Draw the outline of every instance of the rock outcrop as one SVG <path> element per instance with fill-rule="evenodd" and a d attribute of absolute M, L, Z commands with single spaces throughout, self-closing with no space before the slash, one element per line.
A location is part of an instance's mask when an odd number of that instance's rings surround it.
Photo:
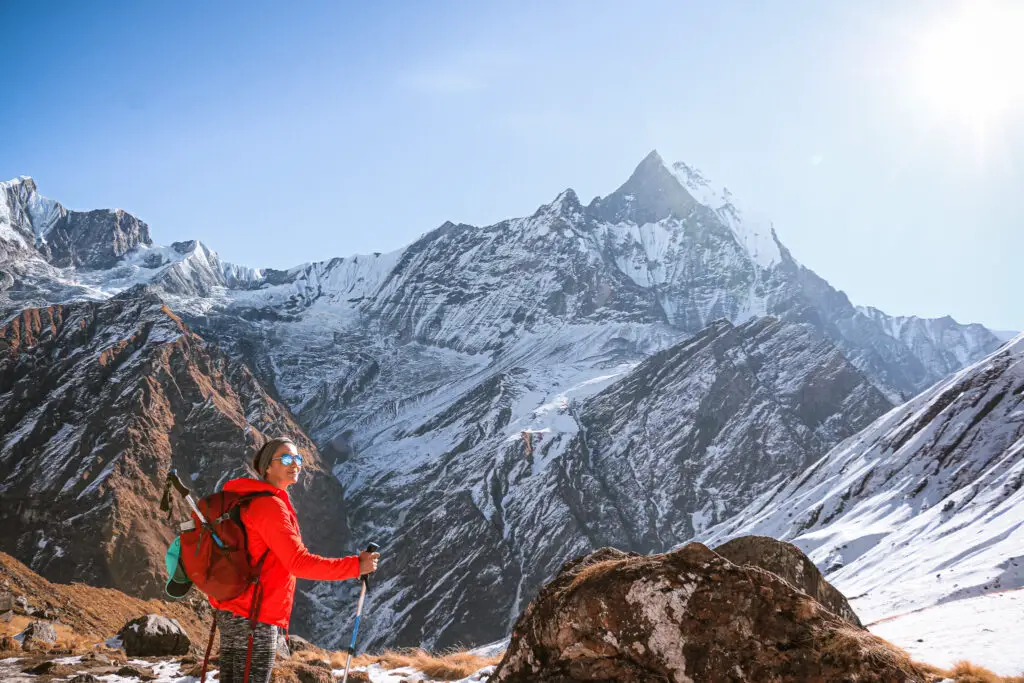
<path fill-rule="evenodd" d="M 753 565 L 771 572 L 784 579 L 813 598 L 828 610 L 859 627 L 864 626 L 843 594 L 826 581 L 814 563 L 795 545 L 765 536 L 743 536 L 727 542 L 715 548 L 715 552 L 738 565 Z"/>
<path fill-rule="evenodd" d="M 73 676 L 75 672 L 74 668 L 66 664 L 62 664 L 52 661 L 45 661 L 25 669 L 22 672 L 34 676 L 61 677 Z"/>
<path fill-rule="evenodd" d="M 23 638 L 22 642 L 24 649 L 30 649 L 38 644 L 44 647 L 48 647 L 56 643 L 58 636 L 53 624 L 48 622 L 38 621 L 32 621 L 21 634 Z"/>
<path fill-rule="evenodd" d="M 699 543 L 693 543 L 663 555 L 640 556 L 606 548 L 566 564 L 517 621 L 507 653 L 491 678 L 491 683 L 567 683 L 571 681 L 631 681 L 689 683 L 700 681 L 768 681 L 785 682 L 832 681 L 923 682 L 929 678 L 900 651 L 839 617 L 777 575 L 752 565 L 737 565 Z"/>
<path fill-rule="evenodd" d="M 81 583 L 68 584 L 53 584 L 7 554 L 0 551 L 0 590 L 6 590 L 15 596 L 11 616 L 28 617 L 42 613 L 54 614 L 61 627 L 99 643 L 107 640 L 127 622 L 141 614 L 158 613 L 174 618 L 190 632 L 199 635 L 208 633 L 210 607 L 204 599 L 167 602 L 155 600 L 143 601 L 112 589 L 91 587 Z"/>
<path fill-rule="evenodd" d="M 115 210 L 98 210 L 86 212 L 67 212 L 48 233 L 48 243 L 51 263 L 59 267 L 77 267 L 93 269 L 105 269 L 114 267 L 122 256 L 141 245 L 151 245 L 148 226 L 133 215 L 119 209 Z"/>
<path fill-rule="evenodd" d="M 188 653 L 192 643 L 187 633 L 177 621 L 157 614 L 149 614 L 133 620 L 125 625 L 118 634 L 122 641 L 125 652 L 129 657 L 147 656 L 156 657 L 172 655 L 184 655 Z"/>

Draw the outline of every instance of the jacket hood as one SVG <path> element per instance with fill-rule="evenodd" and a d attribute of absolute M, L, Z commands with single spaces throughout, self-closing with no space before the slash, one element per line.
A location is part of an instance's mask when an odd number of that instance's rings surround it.
<path fill-rule="evenodd" d="M 223 485 L 222 490 L 242 494 L 260 492 L 268 492 L 272 493 L 283 501 L 294 517 L 296 514 L 286 490 L 274 486 L 263 480 L 247 477 L 243 477 L 230 480 Z"/>

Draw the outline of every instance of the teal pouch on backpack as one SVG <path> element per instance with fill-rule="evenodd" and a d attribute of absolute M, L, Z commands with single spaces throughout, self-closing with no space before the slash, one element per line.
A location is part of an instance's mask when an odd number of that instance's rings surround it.
<path fill-rule="evenodd" d="M 164 589 L 168 596 L 176 600 L 184 598 L 192 588 L 193 583 L 186 574 L 180 562 L 181 548 L 180 537 L 176 537 L 169 547 L 165 555 L 165 564 L 169 577 Z"/>

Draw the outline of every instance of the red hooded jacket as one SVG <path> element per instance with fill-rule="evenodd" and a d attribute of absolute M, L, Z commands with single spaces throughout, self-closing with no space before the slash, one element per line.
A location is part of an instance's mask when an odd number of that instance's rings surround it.
<path fill-rule="evenodd" d="M 257 621 L 288 629 L 294 600 L 296 578 L 320 580 L 341 580 L 359 577 L 359 557 L 327 558 L 311 554 L 302 541 L 297 517 L 287 492 L 264 481 L 248 478 L 240 478 L 227 481 L 222 490 L 243 493 L 269 491 L 275 495 L 255 498 L 242 510 L 241 518 L 248 535 L 248 555 L 254 565 L 269 548 L 260 576 L 263 594 Z M 250 617 L 254 588 L 250 587 L 238 597 L 223 602 L 209 597 L 212 606 L 246 618 Z"/>

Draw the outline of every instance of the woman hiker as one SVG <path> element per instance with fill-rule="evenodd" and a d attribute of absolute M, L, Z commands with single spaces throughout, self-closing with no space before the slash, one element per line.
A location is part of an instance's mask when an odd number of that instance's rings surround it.
<path fill-rule="evenodd" d="M 320 580 L 341 580 L 357 578 L 377 570 L 379 554 L 366 552 L 344 558 L 326 558 L 311 553 L 302 542 L 296 514 L 286 489 L 298 482 L 303 460 L 291 438 L 276 438 L 267 442 L 254 457 L 253 467 L 262 479 L 242 478 L 227 481 L 222 490 L 243 493 L 270 491 L 273 495 L 255 498 L 242 510 L 241 518 L 248 535 L 249 556 L 255 561 L 267 551 L 260 577 L 262 592 L 259 602 L 248 683 L 269 683 L 276 652 L 279 629 L 287 630 L 292 609 L 297 578 Z M 220 635 L 220 683 L 242 683 L 248 647 L 249 620 L 255 591 L 251 588 L 233 600 L 221 601 L 210 598 Z"/>

